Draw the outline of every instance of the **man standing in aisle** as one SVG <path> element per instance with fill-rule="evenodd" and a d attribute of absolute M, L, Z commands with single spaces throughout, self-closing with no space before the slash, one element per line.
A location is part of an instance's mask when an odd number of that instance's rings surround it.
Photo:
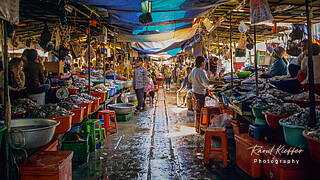
<path fill-rule="evenodd" d="M 148 81 L 148 73 L 147 69 L 143 67 L 143 59 L 140 57 L 139 56 L 136 60 L 136 66 L 134 74 L 133 83 L 136 94 L 138 101 L 137 111 L 135 112 L 139 112 L 143 110 L 144 104 L 144 94 L 146 87 L 147 89 Z"/>
<path fill-rule="evenodd" d="M 195 66 L 189 76 L 189 82 L 192 83 L 192 96 L 195 114 L 195 124 L 194 122 L 196 132 L 200 133 L 200 117 L 201 109 L 204 107 L 205 103 L 206 91 L 206 87 L 209 85 L 215 84 L 215 82 L 208 79 L 207 75 L 203 69 L 205 66 L 205 60 L 202 56 L 198 56 L 195 61 Z"/>

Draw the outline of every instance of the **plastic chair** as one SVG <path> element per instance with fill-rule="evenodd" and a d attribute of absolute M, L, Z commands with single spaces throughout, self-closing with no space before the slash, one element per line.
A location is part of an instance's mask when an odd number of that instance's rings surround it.
<path fill-rule="evenodd" d="M 104 128 L 107 135 L 111 134 L 111 130 L 115 130 L 116 132 L 118 131 L 118 127 L 117 122 L 116 115 L 115 111 L 109 110 L 101 110 L 103 111 L 99 111 L 97 115 L 97 119 L 101 119 L 99 118 L 103 117 L 104 123 L 103 128 Z M 115 117 L 114 118 L 114 125 L 111 125 L 111 116 Z"/>
<path fill-rule="evenodd" d="M 224 167 L 228 165 L 228 145 L 227 138 L 226 129 L 222 127 L 215 127 L 213 128 L 208 128 L 205 132 L 205 136 L 204 155 L 204 164 L 209 164 L 209 160 L 212 159 L 216 159 L 223 160 Z M 221 141 L 221 147 L 216 147 L 212 148 L 212 137 L 220 137 Z"/>
<path fill-rule="evenodd" d="M 82 123 L 82 127 L 85 127 L 85 132 L 90 134 L 90 141 L 91 145 L 90 146 L 90 151 L 92 151 L 96 150 L 99 145 L 102 146 L 104 143 L 105 132 L 104 132 L 102 127 L 101 126 L 100 120 L 95 119 L 91 119 Z"/>

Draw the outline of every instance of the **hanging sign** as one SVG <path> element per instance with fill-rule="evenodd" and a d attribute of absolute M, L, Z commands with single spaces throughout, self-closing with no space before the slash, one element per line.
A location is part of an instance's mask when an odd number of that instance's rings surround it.
<path fill-rule="evenodd" d="M 270 10 L 267 0 L 250 0 L 250 20 L 251 24 L 254 24 L 270 20 L 274 19 L 273 18 L 273 17 Z"/>
<path fill-rule="evenodd" d="M 10 22 L 14 24 L 19 24 L 19 0 L 0 0 L 0 18 Z"/>

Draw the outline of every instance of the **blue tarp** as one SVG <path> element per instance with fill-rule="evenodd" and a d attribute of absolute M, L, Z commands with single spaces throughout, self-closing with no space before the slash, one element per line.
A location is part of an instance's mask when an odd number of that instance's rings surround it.
<path fill-rule="evenodd" d="M 142 24 L 139 20 L 139 16 L 142 14 L 141 9 L 141 0 L 80 0 L 82 3 L 99 8 L 100 11 L 105 9 L 109 13 L 109 17 L 105 17 L 106 21 L 112 26 L 114 27 L 121 33 L 129 35 L 143 35 L 158 34 L 176 31 L 192 27 L 192 23 L 194 19 L 208 12 L 213 7 L 228 1 L 229 0 L 152 0 L 152 23 Z M 156 53 L 163 52 L 163 49 L 170 50 L 170 54 L 172 54 L 178 50 L 173 50 L 181 47 L 181 43 L 178 48 L 176 43 L 174 44 L 168 44 L 167 47 L 156 47 L 148 49 L 142 49 L 139 51 L 143 52 Z M 185 39 L 178 41 L 184 41 Z M 159 48 L 159 50 L 155 49 Z"/>

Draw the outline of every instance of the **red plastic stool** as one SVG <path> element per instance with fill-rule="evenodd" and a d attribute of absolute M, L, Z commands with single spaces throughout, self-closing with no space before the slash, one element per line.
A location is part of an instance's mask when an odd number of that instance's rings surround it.
<path fill-rule="evenodd" d="M 107 135 L 111 134 L 110 133 L 110 129 L 111 130 L 115 129 L 117 133 L 118 128 L 117 124 L 116 115 L 115 111 L 109 110 L 101 110 L 103 111 L 99 111 L 97 115 L 97 119 L 100 119 L 101 116 L 103 116 L 104 122 L 103 128 L 104 128 Z M 111 122 L 111 118 L 109 117 L 114 116 L 114 124 L 112 127 Z"/>
<path fill-rule="evenodd" d="M 209 164 L 209 159 L 216 159 L 223 160 L 224 167 L 228 165 L 228 144 L 227 140 L 226 129 L 222 127 L 210 127 L 212 128 L 208 128 L 205 132 L 205 136 L 204 155 L 204 164 Z M 220 137 L 222 146 L 217 148 L 213 148 L 211 147 L 212 143 L 212 137 Z"/>

